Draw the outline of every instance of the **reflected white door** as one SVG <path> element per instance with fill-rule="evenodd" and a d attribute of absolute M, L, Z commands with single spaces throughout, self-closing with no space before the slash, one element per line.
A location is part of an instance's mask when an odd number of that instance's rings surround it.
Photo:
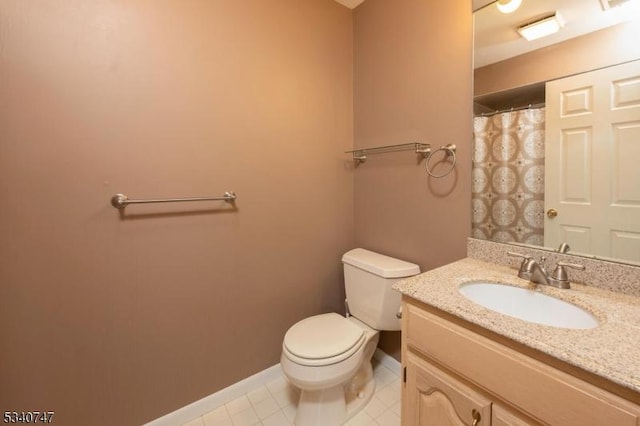
<path fill-rule="evenodd" d="M 569 243 L 573 251 L 635 261 L 640 261 L 640 60 L 546 83 L 545 173 L 545 210 L 556 209 L 557 217 L 545 217 L 545 246 L 556 248 L 563 241 Z"/>

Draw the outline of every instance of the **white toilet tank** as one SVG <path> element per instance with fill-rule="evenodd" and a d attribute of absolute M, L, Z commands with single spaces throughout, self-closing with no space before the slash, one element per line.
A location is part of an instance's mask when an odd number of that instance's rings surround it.
<path fill-rule="evenodd" d="M 400 330 L 401 322 L 397 317 L 401 301 L 401 295 L 390 287 L 397 281 L 420 273 L 420 269 L 418 265 L 383 255 L 360 248 L 356 248 L 344 254 L 342 260 L 344 269 L 345 287 L 348 306 L 350 314 L 374 329 L 379 330 Z"/>

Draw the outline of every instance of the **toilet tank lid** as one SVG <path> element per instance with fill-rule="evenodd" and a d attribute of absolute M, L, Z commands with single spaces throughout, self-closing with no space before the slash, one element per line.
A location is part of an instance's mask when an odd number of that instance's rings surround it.
<path fill-rule="evenodd" d="M 396 278 L 413 276 L 420 273 L 420 267 L 415 264 L 387 256 L 364 249 L 360 248 L 356 248 L 349 251 L 343 255 L 342 262 L 374 274 L 384 278 Z"/>

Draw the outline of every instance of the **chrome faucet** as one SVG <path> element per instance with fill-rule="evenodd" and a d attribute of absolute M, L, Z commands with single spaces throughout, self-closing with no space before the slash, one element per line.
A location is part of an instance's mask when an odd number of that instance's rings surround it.
<path fill-rule="evenodd" d="M 531 256 L 513 252 L 506 253 L 510 256 L 523 258 L 518 274 L 520 278 L 528 280 L 533 283 L 546 285 L 550 285 L 557 288 L 566 289 L 570 289 L 570 284 L 565 267 L 582 270 L 585 270 L 584 265 L 568 263 L 560 261 L 557 262 L 557 266 L 551 274 L 548 274 L 544 267 L 546 257 L 543 256 L 539 262 L 532 258 Z"/>
<path fill-rule="evenodd" d="M 547 258 L 543 256 L 539 263 L 532 259 L 528 263 L 528 267 L 530 270 L 530 282 L 535 283 L 546 285 L 550 285 L 549 279 L 546 271 L 544 267 L 544 264 Z"/>

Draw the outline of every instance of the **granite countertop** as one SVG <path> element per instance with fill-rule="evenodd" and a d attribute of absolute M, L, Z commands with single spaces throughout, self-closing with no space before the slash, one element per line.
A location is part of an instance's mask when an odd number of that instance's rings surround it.
<path fill-rule="evenodd" d="M 517 270 L 506 267 L 469 258 L 461 260 L 413 277 L 396 282 L 393 288 L 403 294 L 530 347 L 640 393 L 640 298 L 573 283 L 568 291 L 549 286 L 533 284 L 517 277 Z M 495 312 L 471 301 L 458 292 L 458 286 L 463 283 L 478 280 L 512 285 L 535 290 L 580 306 L 593 314 L 599 320 L 599 326 L 591 329 L 566 329 L 532 323 Z"/>

